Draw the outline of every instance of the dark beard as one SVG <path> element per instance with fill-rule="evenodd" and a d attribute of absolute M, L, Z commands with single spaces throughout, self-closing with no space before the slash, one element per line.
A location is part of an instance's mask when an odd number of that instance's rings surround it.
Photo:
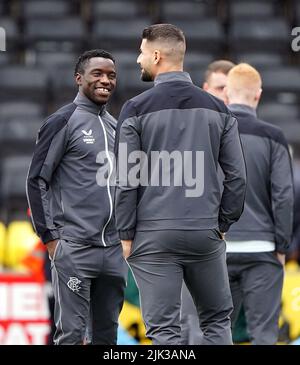
<path fill-rule="evenodd" d="M 151 74 L 145 70 L 142 70 L 141 75 L 141 80 L 145 82 L 149 82 L 153 81 L 153 78 Z"/>

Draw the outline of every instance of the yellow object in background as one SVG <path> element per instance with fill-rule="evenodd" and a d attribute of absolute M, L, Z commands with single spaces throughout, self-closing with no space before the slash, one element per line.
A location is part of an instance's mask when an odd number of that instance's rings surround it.
<path fill-rule="evenodd" d="M 284 316 L 288 322 L 290 326 L 290 337 L 292 341 L 300 336 L 300 268 L 296 262 L 290 262 L 286 264 L 285 276 L 282 295 L 282 312 Z"/>
<path fill-rule="evenodd" d="M 146 338 L 146 331 L 142 317 L 141 313 L 140 308 L 132 304 L 125 300 L 119 319 L 121 324 L 124 329 L 142 345 L 150 345 L 151 341 Z"/>
<path fill-rule="evenodd" d="M 0 224 L 0 267 L 4 264 L 4 260 L 5 246 L 5 240 L 6 230 L 5 226 L 1 221 Z"/>
<path fill-rule="evenodd" d="M 27 221 L 14 221 L 9 224 L 5 238 L 5 248 L 4 252 L 3 263 L 9 268 L 18 270 L 23 269 L 22 261 L 35 247 L 39 239 L 33 230 L 31 223 Z"/>

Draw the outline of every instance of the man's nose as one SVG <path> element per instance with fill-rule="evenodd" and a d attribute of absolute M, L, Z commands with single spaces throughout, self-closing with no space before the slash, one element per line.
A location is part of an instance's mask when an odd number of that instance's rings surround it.
<path fill-rule="evenodd" d="M 110 83 L 110 81 L 107 75 L 102 75 L 100 79 L 100 81 L 102 84 L 106 84 L 106 85 Z"/>

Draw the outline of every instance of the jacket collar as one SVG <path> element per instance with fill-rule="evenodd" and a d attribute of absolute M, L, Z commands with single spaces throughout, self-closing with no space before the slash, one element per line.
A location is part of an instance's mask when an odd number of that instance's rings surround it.
<path fill-rule="evenodd" d="M 158 74 L 155 79 L 154 82 L 154 86 L 155 86 L 161 83 L 167 82 L 180 81 L 192 83 L 191 77 L 190 76 L 187 72 L 177 71 L 173 71 L 171 72 L 167 72 Z"/>
<path fill-rule="evenodd" d="M 75 104 L 82 107 L 90 112 L 98 115 L 98 114 L 102 115 L 104 114 L 106 109 L 105 104 L 101 105 L 96 104 L 83 94 L 80 92 L 79 91 L 76 97 L 75 96 L 74 102 Z"/>
<path fill-rule="evenodd" d="M 241 104 L 229 104 L 228 106 L 229 110 L 233 112 L 234 113 L 245 113 L 250 114 L 255 117 L 257 117 L 257 114 L 255 109 L 247 105 Z"/>

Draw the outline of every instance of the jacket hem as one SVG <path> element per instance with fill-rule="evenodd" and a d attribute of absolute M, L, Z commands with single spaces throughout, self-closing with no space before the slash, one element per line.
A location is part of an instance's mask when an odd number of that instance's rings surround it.
<path fill-rule="evenodd" d="M 135 233 L 135 229 L 131 229 L 129 230 L 119 231 L 119 236 L 121 240 L 132 240 L 134 237 Z"/>
<path fill-rule="evenodd" d="M 87 239 L 73 237 L 71 236 L 63 235 L 62 234 L 60 238 L 64 240 L 86 245 L 99 246 L 103 247 L 110 246 L 113 246 L 121 243 L 119 239 L 108 239 L 106 236 L 105 238 L 106 246 L 103 244 L 101 237 L 100 236 L 98 240 L 93 239 L 85 238 Z"/>
<path fill-rule="evenodd" d="M 59 232 L 55 230 L 50 230 L 45 233 L 41 235 L 40 236 L 40 237 L 42 241 L 45 245 L 49 242 L 60 238 Z"/>
<path fill-rule="evenodd" d="M 197 230 L 214 229 L 218 228 L 218 217 L 213 218 L 202 218 L 180 219 L 172 219 L 150 220 L 141 220 L 137 222 L 136 231 L 140 231 L 173 230 Z"/>
<path fill-rule="evenodd" d="M 263 240 L 268 241 L 275 242 L 275 236 L 274 232 L 250 230 L 246 230 L 240 231 L 229 230 L 229 231 L 226 235 L 226 240 L 231 241 L 240 241 L 259 240 Z"/>

